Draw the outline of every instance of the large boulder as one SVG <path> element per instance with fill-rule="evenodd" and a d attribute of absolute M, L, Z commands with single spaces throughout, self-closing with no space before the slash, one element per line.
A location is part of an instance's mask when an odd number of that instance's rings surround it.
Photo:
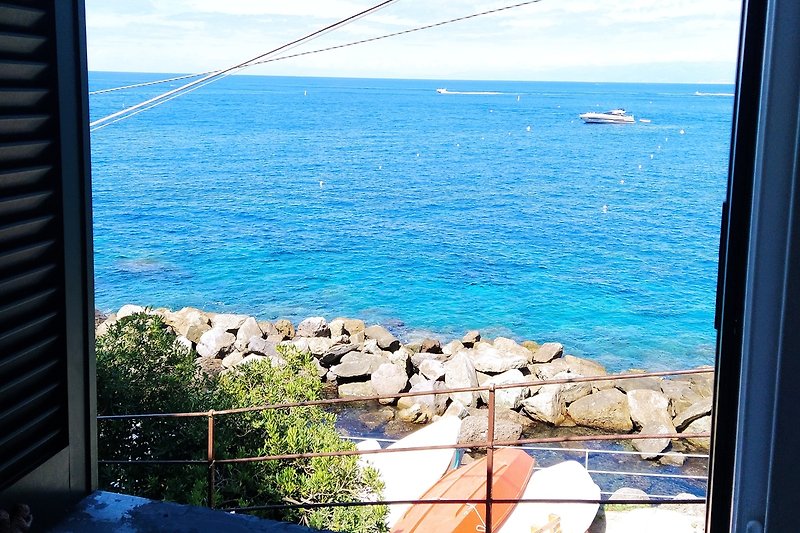
<path fill-rule="evenodd" d="M 420 349 L 420 353 L 428 353 L 441 354 L 443 349 L 439 340 L 426 338 L 421 342 Z"/>
<path fill-rule="evenodd" d="M 375 370 L 388 361 L 386 358 L 372 354 L 351 351 L 343 356 L 340 364 L 331 367 L 331 371 L 337 376 L 343 378 L 358 378 L 370 376 Z"/>
<path fill-rule="evenodd" d="M 331 331 L 324 317 L 309 317 L 300 322 L 297 327 L 295 335 L 298 337 L 331 337 Z"/>
<path fill-rule="evenodd" d="M 590 377 L 607 375 L 606 369 L 600 364 L 590 360 L 567 354 L 563 356 L 563 360 L 570 372 L 584 376 Z"/>
<path fill-rule="evenodd" d="M 116 315 L 117 320 L 136 314 L 145 312 L 145 308 L 141 306 L 130 304 L 123 305 L 117 312 Z"/>
<path fill-rule="evenodd" d="M 566 413 L 566 404 L 562 395 L 562 385 L 555 384 L 539 386 L 538 391 L 535 395 L 521 401 L 522 411 L 530 417 L 535 420 L 548 423 L 554 425 L 559 425 L 564 421 Z"/>
<path fill-rule="evenodd" d="M 295 334 L 295 329 L 293 325 L 290 320 L 284 319 L 280 319 L 275 322 L 274 326 L 279 335 L 281 335 L 286 339 L 290 339 L 294 338 Z"/>
<path fill-rule="evenodd" d="M 442 353 L 447 356 L 451 356 L 464 348 L 465 346 L 463 343 L 457 340 L 453 340 L 442 347 Z"/>
<path fill-rule="evenodd" d="M 485 442 L 488 437 L 488 411 L 482 409 L 478 412 L 472 411 L 470 415 L 463 419 L 459 436 L 459 444 L 474 443 L 478 443 Z M 506 410 L 501 409 L 497 411 L 494 423 L 494 441 L 513 441 L 517 440 L 521 437 L 523 429 L 523 425 L 513 417 L 502 413 Z M 515 411 L 513 414 L 518 415 Z"/>
<path fill-rule="evenodd" d="M 671 440 L 668 438 L 657 438 L 653 439 L 633 439 L 631 442 L 633 446 L 640 454 L 643 459 L 653 459 L 658 458 L 661 453 L 669 447 Z M 642 426 L 640 434 L 644 435 L 673 434 L 674 430 L 671 423 L 665 424 L 652 423 Z"/>
<path fill-rule="evenodd" d="M 684 411 L 693 405 L 705 399 L 692 387 L 692 383 L 686 380 L 670 379 L 663 379 L 660 385 L 662 392 L 670 399 L 670 410 L 673 416 Z"/>
<path fill-rule="evenodd" d="M 649 425 L 667 425 L 672 428 L 672 419 L 668 411 L 669 401 L 662 393 L 647 389 L 630 390 L 627 395 L 628 405 L 631 419 L 637 426 L 642 427 Z"/>
<path fill-rule="evenodd" d="M 442 415 L 445 411 L 447 402 L 448 394 L 427 394 L 427 395 L 404 397 L 398 399 L 398 410 L 397 417 L 402 420 L 418 423 L 425 423 L 432 420 L 436 416 Z M 412 386 L 409 392 L 434 392 L 439 390 L 445 388 L 443 383 L 438 381 L 428 381 L 426 380 Z"/>
<path fill-rule="evenodd" d="M 478 387 L 477 373 L 471 359 L 463 352 L 458 352 L 448 361 L 444 364 L 445 370 L 445 384 L 447 388 L 461 388 Z M 458 392 L 450 394 L 450 398 L 454 401 L 458 401 L 466 406 L 474 406 L 477 404 L 478 392 Z"/>
<path fill-rule="evenodd" d="M 693 404 L 678 414 L 673 421 L 675 428 L 681 431 L 685 429 L 688 425 L 698 419 L 711 413 L 713 405 L 713 398 L 704 398 Z"/>
<path fill-rule="evenodd" d="M 273 323 L 269 321 L 258 321 L 259 328 L 262 329 L 263 337 L 266 338 L 272 335 L 277 335 L 278 332 Z"/>
<path fill-rule="evenodd" d="M 211 329 L 211 323 L 209 317 L 200 310 L 193 308 L 186 307 L 176 312 L 165 314 L 164 319 L 165 323 L 172 327 L 176 334 L 187 338 L 195 344 L 199 342 L 201 336 L 207 331 Z"/>
<path fill-rule="evenodd" d="M 468 351 L 476 370 L 482 372 L 498 374 L 509 370 L 522 368 L 527 365 L 528 361 L 527 356 L 516 354 L 506 354 L 502 353 L 492 345 L 486 343 L 478 342 L 473 349 Z"/>
<path fill-rule="evenodd" d="M 462 345 L 466 347 L 472 347 L 475 343 L 480 342 L 481 338 L 481 333 L 477 330 L 471 330 L 466 332 L 461 341 Z"/>
<path fill-rule="evenodd" d="M 198 373 L 203 376 L 214 377 L 218 376 L 223 369 L 221 359 L 206 357 L 201 357 L 195 359 L 196 368 Z"/>
<path fill-rule="evenodd" d="M 231 332 L 237 331 L 249 317 L 247 315 L 231 314 L 216 314 L 211 316 L 211 323 L 213 328 Z"/>
<path fill-rule="evenodd" d="M 379 325 L 374 325 L 369 327 L 365 328 L 364 332 L 367 339 L 373 339 L 377 341 L 377 345 L 383 350 L 393 352 L 400 348 L 400 341 L 385 328 Z"/>
<path fill-rule="evenodd" d="M 267 356 L 271 356 L 278 357 L 279 355 L 277 351 L 277 344 L 268 340 L 257 337 L 251 337 L 248 343 L 247 350 L 251 353 Z"/>
<path fill-rule="evenodd" d="M 681 433 L 694 434 L 700 433 L 705 434 L 710 433 L 711 429 L 711 416 L 705 416 L 690 422 Z M 690 445 L 699 450 L 704 451 L 709 451 L 710 447 L 710 438 L 706 437 L 689 437 L 685 439 Z"/>
<path fill-rule="evenodd" d="M 403 367 L 390 363 L 383 363 L 371 375 L 370 380 L 376 395 L 386 396 L 401 392 L 408 386 L 408 375 Z M 380 403 L 385 404 L 393 403 L 394 398 L 379 399 Z"/>
<path fill-rule="evenodd" d="M 236 341 L 236 337 L 230 332 L 217 328 L 213 328 L 201 336 L 196 348 L 198 354 L 202 357 L 217 358 L 221 358 L 228 354 Z"/>
<path fill-rule="evenodd" d="M 626 395 L 616 389 L 608 389 L 606 390 L 598 391 L 577 400 L 570 405 L 567 410 L 569 415 L 578 425 L 596 428 L 614 432 L 629 432 L 634 428 L 631 418 Z"/>
<path fill-rule="evenodd" d="M 326 337 L 306 337 L 308 349 L 315 358 L 320 358 L 334 346 L 334 340 Z"/>
<path fill-rule="evenodd" d="M 239 328 L 236 335 L 235 348 L 240 351 L 244 351 L 247 347 L 251 338 L 253 337 L 257 337 L 261 338 L 263 335 L 263 331 L 254 317 L 248 317 Z"/>
<path fill-rule="evenodd" d="M 531 351 L 520 345 L 511 339 L 503 337 L 496 337 L 492 345 L 503 355 L 508 356 L 516 355 L 526 358 L 526 363 L 530 362 L 533 355 Z"/>
<path fill-rule="evenodd" d="M 444 365 L 441 361 L 434 359 L 424 359 L 419 366 L 419 372 L 428 379 L 434 381 L 438 380 L 445 375 L 446 370 Z"/>
<path fill-rule="evenodd" d="M 338 387 L 338 394 L 340 398 L 349 397 L 370 397 L 375 395 L 374 389 L 370 381 L 364 382 L 357 382 L 341 384 Z"/>
<path fill-rule="evenodd" d="M 330 322 L 330 327 L 333 336 L 334 329 L 341 332 L 336 334 L 347 334 L 351 336 L 355 335 L 365 330 L 365 325 L 362 320 L 342 317 L 339 317 Z"/>
<path fill-rule="evenodd" d="M 341 344 L 333 345 L 320 356 L 319 361 L 323 366 L 328 367 L 335 364 L 338 364 L 344 355 L 350 352 L 357 351 L 358 347 L 354 344 L 349 343 L 345 344 Z"/>
<path fill-rule="evenodd" d="M 626 393 L 633 390 L 646 389 L 662 393 L 661 384 L 662 379 L 657 377 L 643 376 L 645 377 L 640 377 L 619 379 L 614 382 L 615 387 Z"/>
<path fill-rule="evenodd" d="M 520 403 L 528 394 L 528 380 L 519 369 L 512 369 L 491 377 L 483 383 L 483 386 L 517 384 L 525 384 L 525 386 L 520 387 L 497 389 L 495 392 L 495 406 L 510 409 L 516 409 Z M 483 401 L 488 404 L 489 400 L 489 391 L 482 390 L 479 395 Z"/>
<path fill-rule="evenodd" d="M 570 404 L 579 399 L 592 393 L 593 387 L 591 382 L 580 381 L 582 382 L 566 383 L 561 385 L 561 393 L 563 401 L 567 404 Z M 577 379 L 585 376 L 567 370 L 558 373 L 551 379 Z"/>
<path fill-rule="evenodd" d="M 563 352 L 563 344 L 553 342 L 549 342 L 541 345 L 537 351 L 532 354 L 531 360 L 536 363 L 547 363 L 562 356 Z"/>

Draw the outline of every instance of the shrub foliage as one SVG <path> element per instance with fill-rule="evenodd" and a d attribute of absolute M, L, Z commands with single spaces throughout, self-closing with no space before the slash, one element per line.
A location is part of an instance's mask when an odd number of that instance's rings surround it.
<path fill-rule="evenodd" d="M 205 411 L 309 401 L 321 398 L 322 386 L 310 355 L 293 349 L 282 350 L 283 361 L 274 364 L 268 359 L 245 364 L 212 380 L 196 370 L 193 353 L 181 344 L 157 315 L 138 314 L 120 320 L 96 341 L 98 413 L 102 415 Z M 215 499 L 218 506 L 230 507 L 319 502 L 350 502 L 378 498 L 382 485 L 374 469 L 361 467 L 355 456 L 278 460 L 218 465 L 216 470 Z M 251 411 L 215 417 L 215 451 L 218 459 L 350 450 L 354 445 L 340 437 L 335 428 L 335 416 L 316 406 Z M 205 459 L 207 440 L 207 417 L 191 418 L 146 418 L 131 420 L 103 420 L 99 425 L 99 455 L 101 459 Z M 100 483 L 109 490 L 200 505 L 206 504 L 207 470 L 206 465 L 100 465 Z M 267 517 L 340 531 L 367 532 L 384 531 L 385 506 L 274 510 L 260 514 Z"/>

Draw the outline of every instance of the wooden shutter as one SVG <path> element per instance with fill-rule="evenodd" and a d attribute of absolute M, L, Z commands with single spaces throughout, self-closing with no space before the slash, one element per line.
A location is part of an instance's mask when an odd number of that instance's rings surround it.
<path fill-rule="evenodd" d="M 0 0 L 0 491 L 39 466 L 69 445 L 64 263 L 65 259 L 60 129 L 55 21 L 56 1 Z"/>

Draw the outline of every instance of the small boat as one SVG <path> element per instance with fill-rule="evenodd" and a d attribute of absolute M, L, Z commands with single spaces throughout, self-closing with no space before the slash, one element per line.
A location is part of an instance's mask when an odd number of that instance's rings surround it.
<path fill-rule="evenodd" d="M 590 112 L 579 115 L 579 116 L 586 124 L 629 124 L 634 123 L 634 116 L 627 114 L 624 109 L 619 108 L 617 109 L 613 109 L 603 113 L 598 113 Z"/>
<path fill-rule="evenodd" d="M 447 89 L 445 88 L 438 88 L 437 87 L 436 92 L 440 94 L 444 94 L 448 93 Z"/>
<path fill-rule="evenodd" d="M 377 470 L 384 484 L 383 496 L 385 500 L 417 500 L 445 474 L 452 464 L 456 452 L 454 448 L 413 450 L 382 454 L 361 455 L 362 464 L 370 466 Z M 444 416 L 439 420 L 420 429 L 389 446 L 388 449 L 404 449 L 437 445 L 457 445 L 462 420 L 454 416 Z M 385 524 L 390 528 L 408 511 L 410 504 L 390 504 Z M 376 440 L 366 440 L 356 447 L 361 450 L 374 450 L 382 448 Z M 413 475 L 409 471 L 409 465 L 413 465 Z"/>
<path fill-rule="evenodd" d="M 478 500 L 486 498 L 487 460 L 483 458 L 468 465 L 451 471 L 434 484 L 420 499 L 435 502 L 414 504 L 392 528 L 392 533 L 472 533 L 486 530 L 486 505 L 457 503 L 445 504 L 441 500 L 458 499 L 474 499 Z M 535 460 L 522 449 L 504 448 L 493 453 L 492 497 L 499 500 L 515 500 L 521 497 L 533 472 Z M 515 503 L 493 503 L 492 508 L 492 530 L 497 531 L 510 516 L 516 505 Z"/>

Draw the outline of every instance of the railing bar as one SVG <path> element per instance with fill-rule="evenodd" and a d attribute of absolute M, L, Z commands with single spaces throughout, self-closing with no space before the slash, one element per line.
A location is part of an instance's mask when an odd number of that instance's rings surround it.
<path fill-rule="evenodd" d="M 304 503 L 290 504 L 278 504 L 258 506 L 220 508 L 219 511 L 230 512 L 243 512 L 267 510 L 292 509 L 305 509 L 329 507 L 360 507 L 382 505 L 411 504 L 442 504 L 446 505 L 459 504 L 485 504 L 485 499 L 444 499 L 428 500 L 392 500 L 345 502 Z M 628 505 L 651 505 L 656 506 L 661 505 L 706 504 L 706 499 L 653 499 L 649 500 L 633 499 L 549 499 L 537 498 L 535 499 L 494 499 L 493 503 L 503 504 L 522 503 L 576 504 L 590 504 L 607 505 L 611 504 Z"/>
<path fill-rule="evenodd" d="M 216 411 L 216 415 L 238 414 L 247 412 L 276 409 L 280 409 L 309 406 L 330 405 L 342 403 L 351 403 L 393 398 L 438 395 L 447 395 L 460 392 L 466 392 L 489 391 L 489 386 L 444 389 L 433 391 L 421 391 L 400 393 L 389 395 L 380 395 L 360 397 L 335 398 L 303 402 L 294 402 Z M 697 369 L 640 373 L 635 373 L 558 379 L 534 380 L 522 383 L 496 385 L 495 389 L 503 389 L 560 384 L 633 379 L 645 377 L 660 377 L 674 375 L 688 375 L 714 372 L 713 368 Z M 98 420 L 112 420 L 142 418 L 162 418 L 196 417 L 207 416 L 207 412 L 195 412 L 191 413 L 157 413 L 126 415 L 105 415 L 97 416 Z"/>
<path fill-rule="evenodd" d="M 613 450 L 601 449 L 550 447 L 524 446 L 518 446 L 518 448 L 531 451 L 549 451 L 560 452 L 583 453 L 587 452 L 591 454 L 593 453 L 611 455 L 641 455 L 642 452 L 625 450 Z M 690 458 L 709 458 L 709 454 L 697 454 L 677 452 L 664 452 L 658 455 L 665 456 L 672 456 Z"/>
<path fill-rule="evenodd" d="M 495 386 L 491 385 L 489 389 L 487 423 L 487 434 L 486 479 L 485 518 L 486 516 L 485 533 L 493 533 L 492 515 L 493 499 L 492 500 L 493 480 L 494 437 L 495 427 L 495 409 L 496 403 L 495 390 Z"/>
<path fill-rule="evenodd" d="M 612 471 L 587 469 L 588 472 L 593 474 L 612 475 L 619 475 L 663 478 L 674 479 L 688 479 L 707 480 L 708 476 L 695 475 L 673 474 L 648 473 L 640 472 Z"/>

